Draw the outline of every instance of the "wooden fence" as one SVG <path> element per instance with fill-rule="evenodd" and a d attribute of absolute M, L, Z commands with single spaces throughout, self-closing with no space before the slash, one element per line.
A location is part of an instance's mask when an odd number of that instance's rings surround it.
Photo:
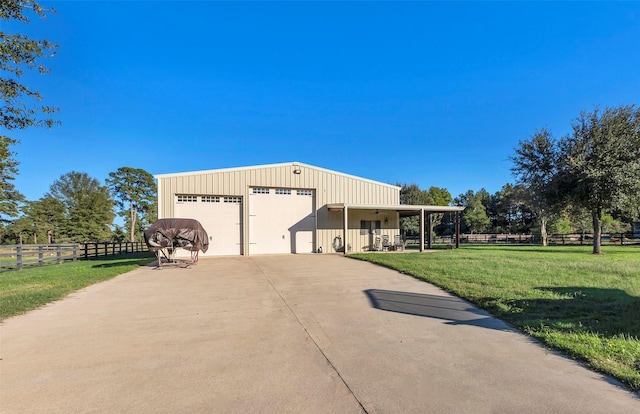
<path fill-rule="evenodd" d="M 528 244 L 536 242 L 536 237 L 529 234 L 460 234 L 460 243 L 483 244 L 494 243 L 503 244 L 507 243 L 518 244 Z M 452 236 L 436 236 L 431 240 L 435 244 L 455 244 L 455 236 L 451 235 Z M 408 244 L 419 244 L 419 236 L 412 236 L 410 235 L 405 237 Z"/>
<path fill-rule="evenodd" d="M 95 242 L 91 243 L 80 243 L 82 255 L 85 259 L 92 257 L 106 256 L 148 251 L 147 245 L 143 242 Z"/>
<path fill-rule="evenodd" d="M 548 244 L 553 245 L 589 245 L 593 244 L 593 234 L 556 234 L 548 237 Z M 601 244 L 606 245 L 623 245 L 640 244 L 640 239 L 636 238 L 634 240 L 632 233 L 626 233 L 624 234 L 616 233 L 608 234 L 601 234 Z"/>
<path fill-rule="evenodd" d="M 461 243 L 502 244 L 533 244 L 539 242 L 539 237 L 529 234 L 461 234 L 460 239 Z"/>
<path fill-rule="evenodd" d="M 539 236 L 528 234 L 501 234 L 482 233 L 478 234 L 460 234 L 460 243 L 477 244 L 542 244 Z M 593 242 L 593 234 L 556 234 L 548 236 L 548 245 L 591 245 Z M 600 237 L 602 245 L 625 245 L 640 244 L 640 238 L 633 238 L 633 234 L 629 233 L 623 234 L 604 234 Z M 455 244 L 455 236 L 436 236 L 432 239 L 434 244 Z M 407 236 L 406 241 L 411 244 L 419 244 L 419 236 Z"/>
<path fill-rule="evenodd" d="M 49 264 L 60 264 L 66 261 L 75 261 L 79 259 L 86 259 L 106 256 L 148 251 L 144 242 L 94 242 L 92 243 L 54 244 L 27 244 L 5 245 L 0 246 L 0 271 L 13 270 L 19 270 L 29 266 L 43 266 Z"/>

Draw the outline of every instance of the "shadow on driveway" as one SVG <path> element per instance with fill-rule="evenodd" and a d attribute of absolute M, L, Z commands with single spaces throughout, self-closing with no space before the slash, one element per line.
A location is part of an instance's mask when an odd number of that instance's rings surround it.
<path fill-rule="evenodd" d="M 513 330 L 501 321 L 489 315 L 485 312 L 458 298 L 417 293 L 372 289 L 364 290 L 373 308 L 382 310 L 444 320 L 450 325 L 467 325 L 504 331 Z"/>

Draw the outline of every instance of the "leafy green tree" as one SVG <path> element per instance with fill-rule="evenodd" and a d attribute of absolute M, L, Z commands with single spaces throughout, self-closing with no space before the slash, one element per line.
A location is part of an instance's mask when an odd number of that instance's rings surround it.
<path fill-rule="evenodd" d="M 27 202 L 22 208 L 23 216 L 13 223 L 19 233 L 28 232 L 34 235 L 34 243 L 36 243 L 35 236 L 40 243 L 51 243 L 61 234 L 65 221 L 65 207 L 59 200 L 49 197 L 44 197 L 37 201 Z"/>
<path fill-rule="evenodd" d="M 402 184 L 400 191 L 400 204 L 415 205 L 426 205 L 428 202 L 428 197 L 425 191 L 421 189 L 417 184 Z"/>
<path fill-rule="evenodd" d="M 426 193 L 427 204 L 429 205 L 448 206 L 454 201 L 449 191 L 445 188 L 431 186 Z"/>
<path fill-rule="evenodd" d="M 603 111 L 596 109 L 592 112 L 583 112 L 574 122 L 573 133 L 561 142 L 561 163 L 559 171 L 559 178 L 561 190 L 574 205 L 587 209 L 591 214 L 594 237 L 593 242 L 593 254 L 601 254 L 602 217 L 607 210 L 631 208 L 640 193 L 640 111 L 632 105 L 611 108 L 607 108 Z"/>
<path fill-rule="evenodd" d="M 445 206 L 449 205 L 452 201 L 451 195 L 447 189 L 433 186 L 426 190 L 421 190 L 417 184 L 405 184 L 401 186 L 400 195 L 400 203 L 411 205 L 441 205 Z M 406 234 L 418 234 L 420 230 L 419 219 L 416 215 L 411 217 L 406 217 L 401 219 L 400 224 L 401 231 Z M 442 219 L 442 214 L 432 214 L 431 229 L 428 230 L 433 234 L 433 228 L 436 222 Z"/>
<path fill-rule="evenodd" d="M 428 204 L 427 194 L 416 184 L 402 184 L 400 191 L 400 203 L 410 205 L 424 205 Z M 420 230 L 419 219 L 416 215 L 409 217 L 405 217 L 400 219 L 400 229 L 403 234 L 418 234 Z"/>
<path fill-rule="evenodd" d="M 625 233 L 629 231 L 631 226 L 618 220 L 608 213 L 604 213 L 602 217 L 602 231 L 605 233 L 616 234 Z"/>
<path fill-rule="evenodd" d="M 426 192 L 425 197 L 428 205 L 448 206 L 454 201 L 449 191 L 445 188 L 431 186 Z M 445 215 L 441 213 L 431 213 L 431 223 L 430 234 L 434 234 L 434 229 L 437 225 L 441 225 L 443 219 Z"/>
<path fill-rule="evenodd" d="M 640 194 L 636 197 L 631 199 L 629 203 L 630 205 L 625 213 L 628 214 L 630 220 L 628 221 L 639 221 L 640 219 Z"/>
<path fill-rule="evenodd" d="M 476 197 L 471 199 L 469 204 L 466 207 L 463 217 L 471 233 L 475 232 L 480 233 L 486 231 L 490 224 L 490 220 L 486 213 L 486 208 L 481 199 Z"/>
<path fill-rule="evenodd" d="M 567 214 L 562 214 L 555 216 L 550 219 L 547 224 L 547 230 L 552 234 L 567 234 L 572 232 L 572 222 L 570 218 L 569 218 Z"/>
<path fill-rule="evenodd" d="M 527 190 L 524 186 L 507 183 L 502 188 L 487 199 L 483 199 L 483 203 L 487 211 L 487 215 L 490 220 L 490 231 L 493 233 L 524 233 L 529 231 L 532 225 L 532 212 L 526 203 L 527 197 Z"/>
<path fill-rule="evenodd" d="M 54 55 L 58 46 L 50 41 L 33 39 L 23 34 L 15 33 L 10 33 L 0 30 L 0 69 L 2 73 L 0 80 L 0 94 L 4 103 L 0 111 L 2 126 L 8 130 L 22 129 L 34 126 L 43 126 L 50 127 L 58 122 L 50 117 L 58 110 L 56 108 L 41 105 L 42 97 L 39 92 L 28 87 L 20 82 L 21 78 L 26 72 L 34 70 L 41 74 L 47 74 L 50 70 L 43 65 L 42 61 Z M 47 14 L 56 11 L 41 6 L 34 0 L 1 0 L 0 5 L 0 19 L 6 22 L 29 23 L 29 14 L 35 13 L 39 18 L 45 18 Z"/>
<path fill-rule="evenodd" d="M 558 173 L 559 163 L 559 150 L 558 143 L 549 130 L 543 128 L 532 135 L 529 140 L 521 141 L 515 151 L 515 155 L 510 158 L 514 164 L 511 170 L 513 175 L 517 177 L 518 183 L 526 187 L 525 199 L 528 206 L 534 213 L 539 222 L 542 245 L 547 247 L 547 225 L 550 218 L 557 214 L 562 204 L 559 200 L 556 178 Z"/>
<path fill-rule="evenodd" d="M 7 228 L 7 237 L 9 238 L 8 242 L 11 244 L 15 243 L 19 244 L 28 243 L 37 243 L 37 231 L 33 222 L 25 217 L 20 217 L 20 218 L 13 220 Z"/>
<path fill-rule="evenodd" d="M 0 136 L 0 217 L 4 222 L 9 221 L 3 216 L 13 217 L 18 216 L 20 204 L 24 201 L 24 197 L 15 187 L 13 183 L 18 172 L 18 162 L 12 157 L 14 156 L 9 147 L 16 142 L 8 137 Z"/>
<path fill-rule="evenodd" d="M 151 174 L 144 170 L 128 167 L 121 167 L 115 172 L 109 173 L 106 183 L 112 194 L 115 200 L 116 206 L 120 209 L 118 214 L 124 218 L 129 228 L 129 233 L 130 241 L 135 241 L 136 233 L 140 234 L 141 225 L 152 223 L 154 218 L 157 214 L 157 192 L 155 180 Z M 147 218 L 146 223 L 142 220 L 138 220 L 140 216 Z"/>
<path fill-rule="evenodd" d="M 114 225 L 113 232 L 112 230 L 111 240 L 115 242 L 123 242 L 127 239 L 127 235 L 124 230 L 123 228 L 118 225 Z"/>
<path fill-rule="evenodd" d="M 567 211 L 566 215 L 570 224 L 570 228 L 564 233 L 574 232 L 581 233 L 583 236 L 589 233 L 593 230 L 591 216 L 590 212 L 586 209 L 582 207 L 578 206 L 569 206 L 566 211 Z"/>
<path fill-rule="evenodd" d="M 485 205 L 482 200 L 487 200 L 490 196 L 488 192 L 484 189 L 482 189 L 476 193 L 470 190 L 454 199 L 454 204 L 460 206 L 464 206 L 466 207 L 461 216 L 462 221 L 466 231 L 473 233 L 480 233 L 486 231 L 490 225 L 490 220 L 487 214 Z"/>
<path fill-rule="evenodd" d="M 522 185 L 516 185 L 511 187 L 511 191 L 509 193 L 509 208 L 507 221 L 510 233 L 528 233 L 535 224 L 535 214 L 529 204 L 530 196 L 529 189 Z"/>
<path fill-rule="evenodd" d="M 95 179 L 84 173 L 73 171 L 62 176 L 50 186 L 50 191 L 44 196 L 59 200 L 65 207 L 65 220 L 62 230 L 62 237 L 65 241 L 80 242 L 108 240 L 112 232 L 110 228 L 115 217 L 114 204 L 107 187 L 103 186 Z"/>
<path fill-rule="evenodd" d="M 48 74 L 48 69 L 42 64 L 43 60 L 51 56 L 58 46 L 47 40 L 35 40 L 23 34 L 6 32 L 9 23 L 28 24 L 30 13 L 42 18 L 55 10 L 42 7 L 34 0 L 1 0 L 0 5 L 0 21 L 8 23 L 5 25 L 0 25 L 0 97 L 2 101 L 0 108 L 0 126 L 4 131 L 0 131 L 0 215 L 15 217 L 18 213 L 20 203 L 25 199 L 15 188 L 13 181 L 18 171 L 18 164 L 10 147 L 17 144 L 16 140 L 6 135 L 6 131 L 44 126 L 50 127 L 58 122 L 51 117 L 58 109 L 41 105 L 42 97 L 40 93 L 21 83 L 21 78 L 26 72 L 36 71 L 41 74 Z"/>

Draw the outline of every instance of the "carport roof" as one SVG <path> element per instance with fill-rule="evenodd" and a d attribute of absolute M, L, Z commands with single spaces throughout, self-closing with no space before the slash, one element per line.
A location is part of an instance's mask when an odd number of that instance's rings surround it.
<path fill-rule="evenodd" d="M 396 211 L 402 216 L 408 216 L 420 214 L 420 212 L 431 213 L 442 213 L 463 211 L 466 208 L 462 206 L 448 206 L 426 205 L 404 205 L 406 204 L 392 205 L 364 204 L 338 203 L 327 204 L 328 211 L 343 211 L 345 208 L 350 209 L 375 210 L 388 211 Z"/>

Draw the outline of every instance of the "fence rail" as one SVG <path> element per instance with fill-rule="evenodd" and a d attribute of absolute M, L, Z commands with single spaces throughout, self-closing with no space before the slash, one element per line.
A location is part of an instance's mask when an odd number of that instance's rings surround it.
<path fill-rule="evenodd" d="M 460 242 L 470 244 L 542 244 L 539 236 L 528 234 L 503 234 L 482 233 L 478 234 L 460 234 Z M 593 234 L 557 234 L 548 236 L 548 244 L 553 245 L 589 245 L 593 243 Z M 601 235 L 601 243 L 604 245 L 625 245 L 640 244 L 640 238 L 634 238 L 632 233 L 616 234 L 607 234 Z M 455 244 L 455 236 L 435 236 L 432 240 L 434 244 Z M 419 244 L 419 236 L 406 236 L 406 242 L 415 244 Z"/>
<path fill-rule="evenodd" d="M 557 234 L 548 237 L 548 243 L 551 245 L 591 245 L 593 242 L 593 234 Z M 632 233 L 608 233 L 601 235 L 601 243 L 604 245 L 621 245 L 640 244 L 640 238 L 634 238 Z"/>
<path fill-rule="evenodd" d="M 461 243 L 504 244 L 533 244 L 539 242 L 539 237 L 529 234 L 461 234 L 460 239 Z"/>
<path fill-rule="evenodd" d="M 91 243 L 84 243 L 80 244 L 83 258 L 97 257 L 102 256 L 116 255 L 126 253 L 131 253 L 148 251 L 146 244 L 142 242 L 95 242 Z"/>
<path fill-rule="evenodd" d="M 15 270 L 19 270 L 25 267 L 42 266 L 52 264 L 60 264 L 66 261 L 75 261 L 81 259 L 86 259 L 112 255 L 116 255 L 147 251 L 146 245 L 142 242 L 93 242 L 91 243 L 49 244 L 27 244 L 5 245 L 0 245 L 0 271 Z"/>

